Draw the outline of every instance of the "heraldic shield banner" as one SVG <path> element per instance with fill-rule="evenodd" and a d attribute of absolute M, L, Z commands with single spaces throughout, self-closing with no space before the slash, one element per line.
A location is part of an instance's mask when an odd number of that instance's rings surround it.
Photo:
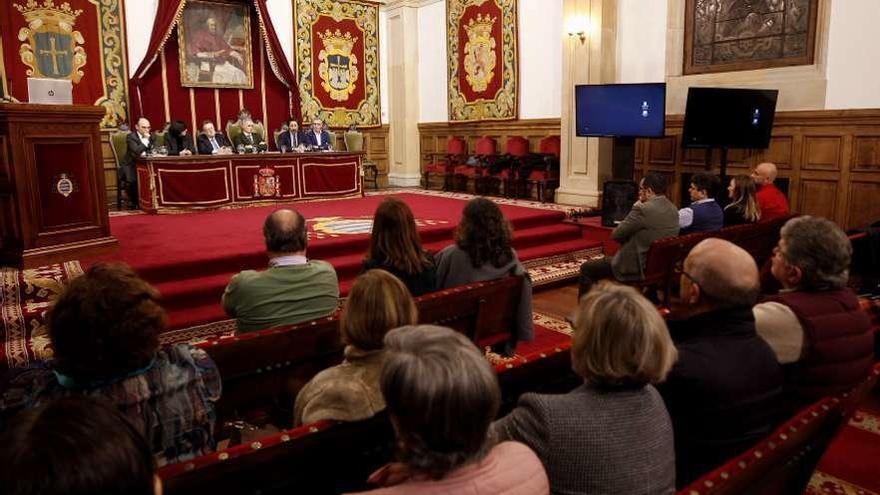
<path fill-rule="evenodd" d="M 517 19 L 516 0 L 447 0 L 447 30 L 449 85 L 449 121 L 454 122 L 468 122 L 486 120 L 514 120 L 518 117 L 517 95 L 518 74 Z"/>
<path fill-rule="evenodd" d="M 330 0 L 294 0 L 294 14 L 296 65 L 301 100 L 302 116 L 305 123 L 319 117 L 332 128 L 344 128 L 354 124 L 359 127 L 380 127 L 378 4 L 369 2 Z"/>

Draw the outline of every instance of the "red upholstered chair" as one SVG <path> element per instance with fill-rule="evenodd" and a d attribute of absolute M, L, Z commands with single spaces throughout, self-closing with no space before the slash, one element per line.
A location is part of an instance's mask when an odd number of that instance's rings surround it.
<path fill-rule="evenodd" d="M 559 185 L 561 141 L 559 136 L 550 136 L 542 139 L 539 143 L 539 151 L 537 155 L 538 159 L 530 161 L 530 167 L 522 169 L 520 176 L 521 179 L 525 180 L 527 187 L 527 192 L 530 194 L 532 186 L 537 186 L 537 191 L 538 199 L 542 202 L 546 201 L 547 191 L 555 190 Z"/>
<path fill-rule="evenodd" d="M 469 179 L 473 179 L 475 192 L 479 194 L 483 193 L 485 188 L 483 178 L 488 167 L 492 166 L 498 157 L 497 150 L 497 141 L 493 138 L 484 136 L 475 142 L 475 153 L 470 157 L 466 163 L 457 165 L 454 170 L 456 190 L 466 191 Z"/>
<path fill-rule="evenodd" d="M 450 190 L 454 170 L 457 165 L 466 162 L 467 156 L 467 146 L 464 139 L 456 137 L 450 137 L 447 143 L 447 148 L 445 153 L 432 153 L 428 155 L 430 162 L 424 169 L 424 188 L 429 189 L 430 184 L 429 179 L 432 174 L 443 176 L 443 190 Z"/>
<path fill-rule="evenodd" d="M 511 196 L 513 181 L 516 177 L 519 169 L 530 154 L 529 149 L 529 141 L 525 138 L 521 136 L 512 136 L 506 141 L 505 152 L 496 163 L 494 167 L 490 168 L 488 176 L 488 189 L 496 191 L 500 187 L 500 183 L 504 182 L 504 188 L 505 196 Z"/>

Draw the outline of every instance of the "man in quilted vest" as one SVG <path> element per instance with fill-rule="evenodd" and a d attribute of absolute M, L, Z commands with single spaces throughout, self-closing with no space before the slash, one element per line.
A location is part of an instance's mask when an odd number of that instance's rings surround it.
<path fill-rule="evenodd" d="M 827 219 L 809 216 L 802 216 L 788 221 L 783 227 L 772 261 L 772 274 L 783 286 L 781 293 L 754 307 L 757 331 L 770 345 L 781 364 L 787 365 L 787 390 L 795 401 L 809 402 L 824 396 L 846 392 L 868 374 L 873 355 L 873 334 L 868 316 L 860 307 L 856 294 L 846 286 L 852 251 L 849 239 L 837 225 Z"/>

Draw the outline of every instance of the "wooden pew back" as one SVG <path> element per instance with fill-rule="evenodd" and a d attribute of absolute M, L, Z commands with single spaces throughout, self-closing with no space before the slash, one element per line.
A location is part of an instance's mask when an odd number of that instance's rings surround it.
<path fill-rule="evenodd" d="M 218 366 L 223 382 L 223 393 L 217 405 L 219 424 L 242 416 L 244 412 L 270 404 L 276 403 L 291 407 L 298 391 L 318 372 L 341 362 L 344 346 L 339 333 L 339 314 L 300 324 L 214 339 L 198 344 L 208 352 Z M 505 340 L 510 338 L 523 281 L 521 276 L 512 276 L 494 280 L 468 284 L 443 290 L 416 298 L 420 322 L 448 326 L 463 333 L 482 346 Z M 273 420 L 286 426 L 290 418 L 277 418 Z"/>

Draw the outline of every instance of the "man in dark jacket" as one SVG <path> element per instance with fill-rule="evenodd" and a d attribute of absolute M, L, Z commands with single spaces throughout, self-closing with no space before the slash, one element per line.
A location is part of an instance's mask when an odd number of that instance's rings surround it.
<path fill-rule="evenodd" d="M 783 376 L 772 350 L 756 333 L 752 308 L 759 292 L 759 274 L 754 260 L 745 250 L 725 240 L 709 238 L 696 245 L 684 262 L 680 293 L 686 319 L 672 319 L 668 324 L 679 353 L 679 360 L 659 388 L 671 417 L 675 436 L 677 486 L 683 486 L 732 457 L 747 449 L 771 432 L 781 414 Z"/>
<path fill-rule="evenodd" d="M 213 123 L 209 120 L 205 120 L 202 125 L 202 131 L 197 138 L 197 143 L 198 153 L 203 155 L 220 154 L 226 154 L 231 153 L 231 142 L 221 133 L 217 132 Z"/>
<path fill-rule="evenodd" d="M 141 117 L 137 122 L 135 130 L 130 133 L 126 139 L 127 151 L 120 161 L 118 173 L 122 192 L 126 196 L 130 208 L 134 209 L 138 208 L 138 185 L 136 167 L 136 161 L 153 151 L 155 143 L 155 135 L 151 133 L 151 125 L 148 119 Z"/>
<path fill-rule="evenodd" d="M 298 123 L 296 119 L 290 118 L 287 123 L 287 130 L 284 131 L 279 135 L 277 144 L 279 149 L 283 152 L 295 152 L 302 151 L 306 145 L 304 137 L 300 132 Z"/>

